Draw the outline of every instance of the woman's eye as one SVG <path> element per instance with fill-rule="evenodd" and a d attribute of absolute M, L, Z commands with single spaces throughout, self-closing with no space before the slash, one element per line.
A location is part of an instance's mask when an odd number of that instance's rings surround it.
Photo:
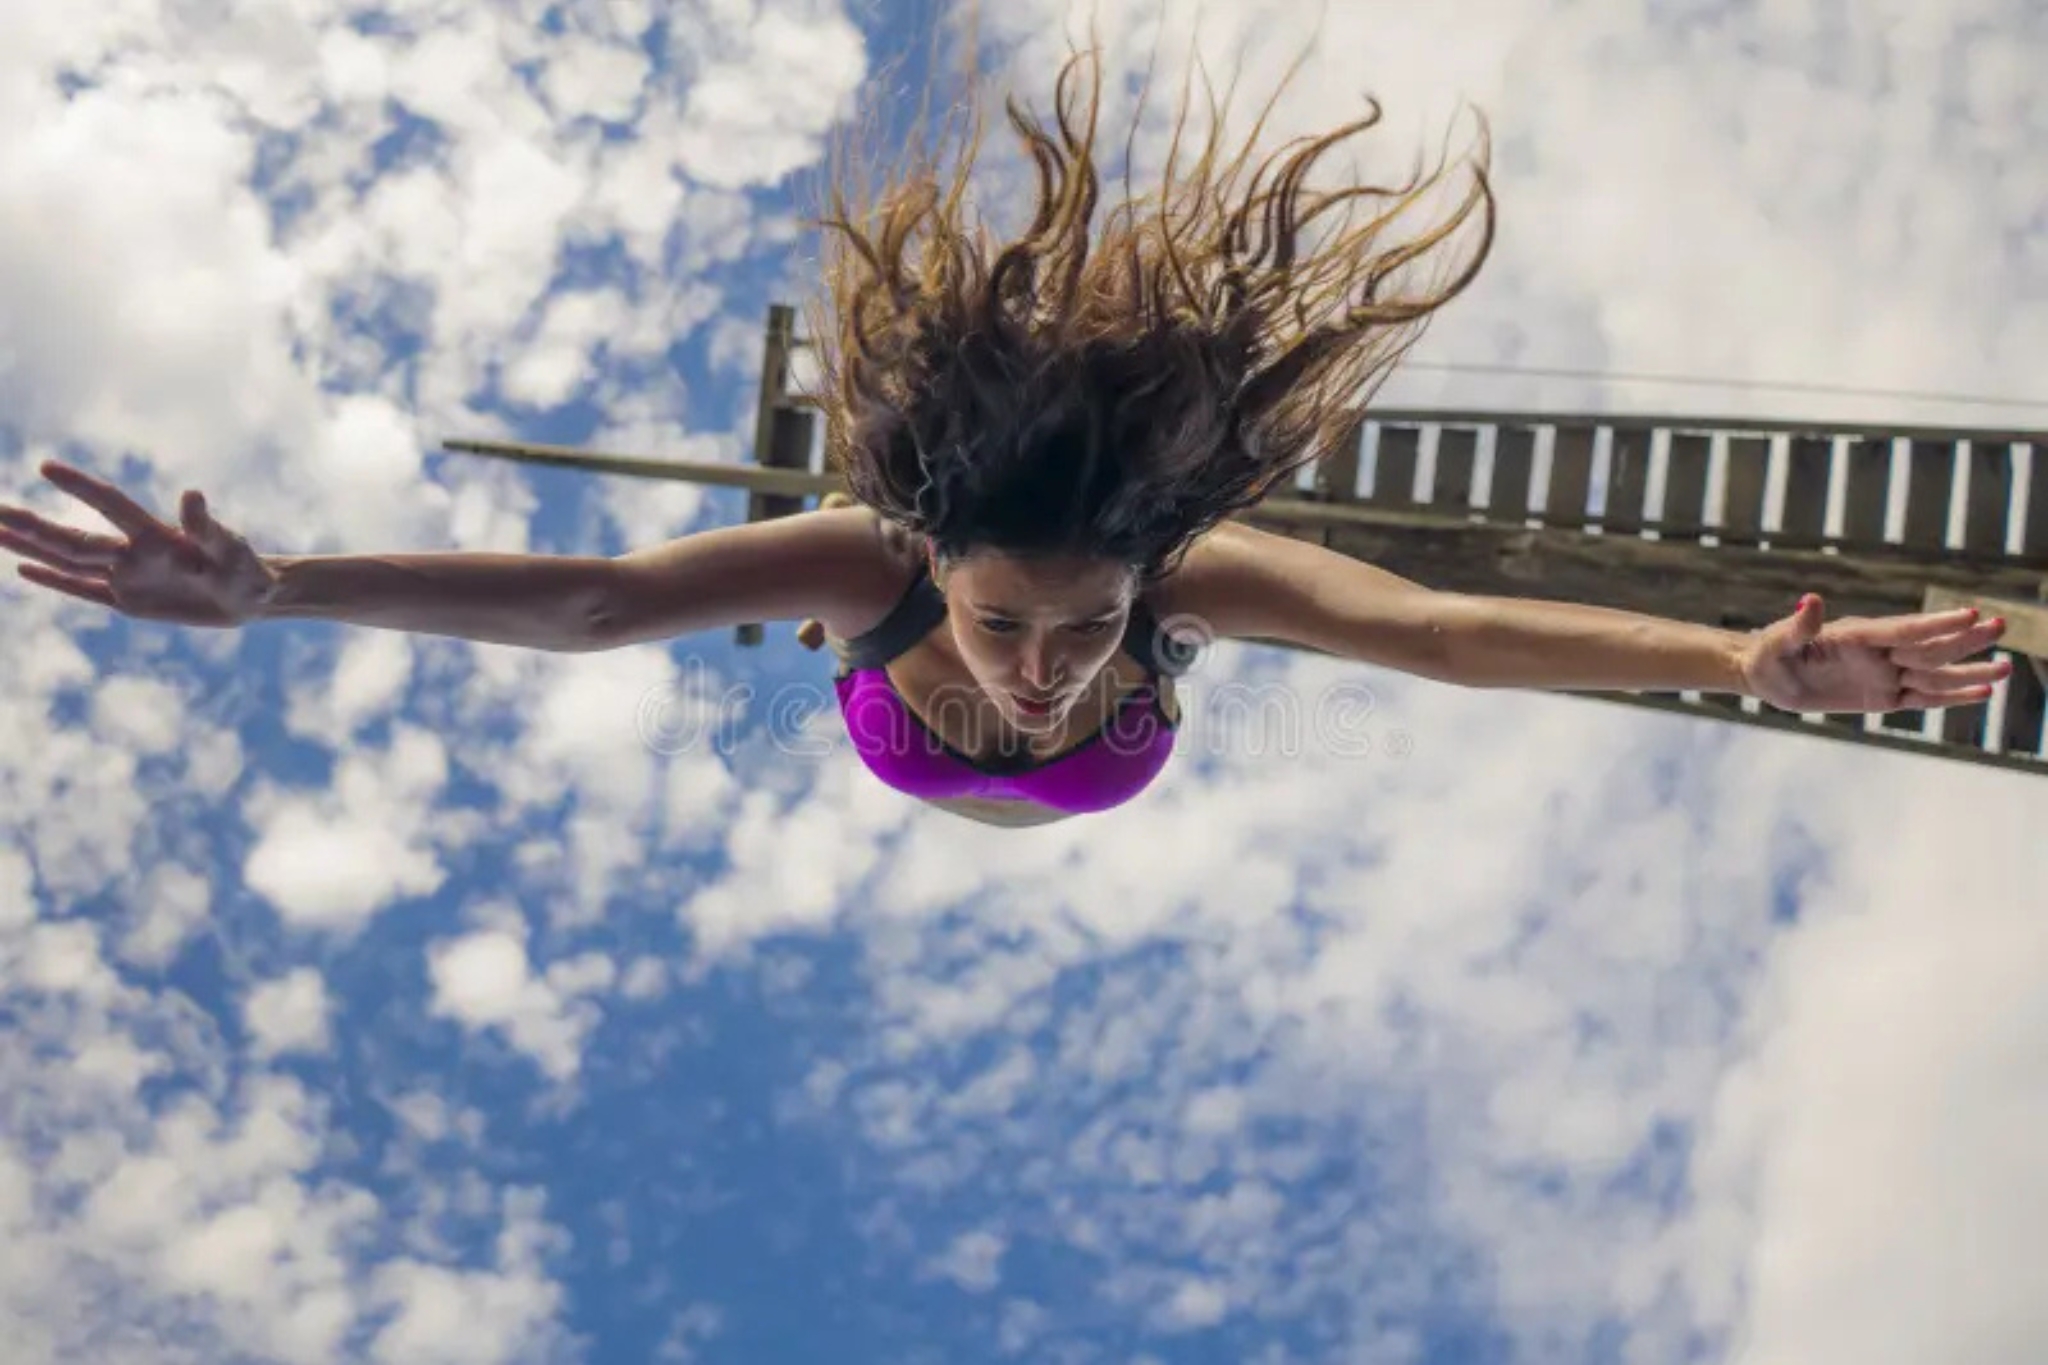
<path fill-rule="evenodd" d="M 1085 635 L 1099 635 L 1108 629 L 1110 623 L 1106 621 L 1099 621 L 1080 624 L 1073 628 L 1079 633 Z"/>
<path fill-rule="evenodd" d="M 1006 620 L 991 618 L 983 618 L 980 622 L 982 628 L 992 633 L 1007 633 L 1015 628 L 1015 623 Z"/>

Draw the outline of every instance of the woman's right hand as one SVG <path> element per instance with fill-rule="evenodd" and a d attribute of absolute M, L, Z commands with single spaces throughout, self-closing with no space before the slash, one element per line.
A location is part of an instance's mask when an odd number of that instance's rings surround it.
<path fill-rule="evenodd" d="M 30 561 L 17 567 L 22 579 L 138 618 L 193 626 L 234 627 L 258 617 L 275 581 L 275 573 L 244 539 L 212 519 L 200 493 L 188 490 L 182 499 L 180 527 L 160 521 L 110 483 L 56 461 L 46 461 L 40 470 L 51 483 L 102 514 L 122 534 L 114 535 L 79 530 L 50 521 L 26 509 L 0 503 L 0 546 Z"/>

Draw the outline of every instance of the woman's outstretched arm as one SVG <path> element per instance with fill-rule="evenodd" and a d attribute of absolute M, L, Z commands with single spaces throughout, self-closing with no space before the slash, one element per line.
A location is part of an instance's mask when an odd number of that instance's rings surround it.
<path fill-rule="evenodd" d="M 612 593 L 616 565 L 602 557 L 479 552 L 421 552 L 259 557 L 272 580 L 252 611 L 250 620 L 314 619 L 562 652 L 579 652 L 598 648 L 605 605 Z"/>
<path fill-rule="evenodd" d="M 1469 687 L 1557 690 L 1696 691 L 1753 696 L 1790 711 L 1868 712 L 1975 704 L 2010 670 L 2003 662 L 1962 662 L 1996 645 L 2005 623 L 1979 620 L 1966 611 L 1824 621 L 1824 606 L 1813 596 L 1784 619 L 1757 630 L 1730 630 L 1617 609 L 1555 601 L 1473 595 L 1435 590 L 1317 545 L 1228 522 L 1189 554 L 1157 610 L 1198 617 L 1212 636 L 1277 640 Z"/>
<path fill-rule="evenodd" d="M 0 546 L 24 558 L 19 574 L 30 582 L 141 619 L 204 627 L 235 627 L 262 620 L 314 619 L 565 652 L 605 649 L 746 622 L 817 616 L 844 624 L 886 588 L 870 520 L 857 511 L 814 514 L 704 531 L 614 557 L 461 552 L 265 555 L 213 517 L 201 494 L 187 492 L 176 526 L 158 519 L 112 484 L 61 463 L 47 462 L 42 472 L 53 484 L 104 515 L 119 534 L 91 532 L 59 524 L 21 508 L 0 505 Z"/>

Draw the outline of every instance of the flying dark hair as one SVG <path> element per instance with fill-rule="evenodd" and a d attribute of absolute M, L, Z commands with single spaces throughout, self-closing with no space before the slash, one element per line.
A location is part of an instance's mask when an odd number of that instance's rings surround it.
<path fill-rule="evenodd" d="M 1309 188 L 1318 158 L 1380 120 L 1376 102 L 1354 123 L 1282 146 L 1242 178 L 1271 101 L 1243 146 L 1224 163 L 1212 90 L 1210 132 L 1197 160 L 1181 169 L 1186 91 L 1159 189 L 1138 197 L 1127 193 L 1095 226 L 1102 193 L 1095 152 L 1101 81 L 1094 52 L 1075 51 L 1059 70 L 1052 131 L 1011 98 L 1007 116 L 1035 167 L 1037 188 L 1030 225 L 1006 243 L 966 215 L 967 185 L 984 128 L 978 100 L 969 99 L 956 154 L 914 145 L 878 189 L 850 204 L 843 170 L 832 177 L 824 229 L 824 297 L 812 301 L 808 331 L 817 343 L 827 459 L 858 500 L 952 558 L 986 548 L 1012 554 L 1111 557 L 1148 579 L 1167 573 L 1194 539 L 1358 435 L 1366 402 L 1434 313 L 1473 281 L 1492 244 L 1495 222 L 1483 118 L 1470 189 L 1445 220 L 1405 239 L 1394 236 L 1399 219 L 1445 179 L 1447 162 L 1396 187 Z M 1415 282 L 1410 275 L 1477 214 L 1478 246 L 1446 280 Z"/>

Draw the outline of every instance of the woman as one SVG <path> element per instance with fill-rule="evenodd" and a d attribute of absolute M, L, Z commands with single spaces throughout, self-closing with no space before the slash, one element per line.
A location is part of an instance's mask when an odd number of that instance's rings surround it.
<path fill-rule="evenodd" d="M 1738 633 L 1592 607 L 1442 593 L 1326 550 L 1230 519 L 1357 431 L 1364 402 L 1432 313 L 1472 281 L 1491 244 L 1494 208 L 1481 153 L 1468 191 L 1441 222 L 1403 238 L 1399 221 L 1444 183 L 1445 167 L 1396 188 L 1310 189 L 1317 161 L 1378 115 L 1280 150 L 1245 177 L 1248 151 L 1223 159 L 1214 132 L 1183 175 L 1178 134 L 1159 190 L 1124 200 L 1097 225 L 1096 88 L 1084 55 L 1062 68 L 1051 130 L 1012 104 L 1008 114 L 1038 172 L 1036 210 L 1026 231 L 1000 246 L 963 211 L 981 125 L 973 119 L 952 163 L 917 158 L 856 207 L 832 188 L 821 343 L 828 457 L 852 490 L 853 505 L 702 532 L 612 558 L 469 553 L 296 557 L 259 554 L 188 491 L 174 527 L 88 474 L 52 462 L 45 477 L 108 518 L 119 534 L 93 534 L 0 506 L 0 545 L 24 557 L 28 581 L 142 618 L 209 627 L 300 616 L 558 650 L 603 649 L 761 620 L 814 620 L 842 658 L 835 686 L 856 749 L 887 784 L 989 824 L 1028 825 L 1121 806 L 1153 782 L 1175 741 L 1176 620 L 1211 638 L 1269 638 L 1465 686 L 1743 692 L 1789 710 L 1846 712 L 1938 707 L 1984 700 L 2006 665 L 1959 662 L 1997 641 L 2003 626 L 1960 612 L 1827 623 L 1815 598 L 1766 630 Z M 1469 225 L 1478 241 L 1442 283 L 1411 280 Z"/>

